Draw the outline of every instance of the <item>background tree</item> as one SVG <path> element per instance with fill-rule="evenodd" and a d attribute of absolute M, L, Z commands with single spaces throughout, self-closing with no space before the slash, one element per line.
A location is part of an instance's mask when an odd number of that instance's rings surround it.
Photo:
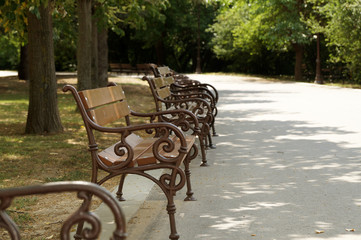
<path fill-rule="evenodd" d="M 320 9 L 322 9 L 326 3 L 326 1 L 324 0 L 305 0 L 305 4 L 310 5 L 308 8 L 311 11 L 307 11 L 302 13 L 302 20 L 305 22 L 313 35 L 312 37 L 316 39 L 316 52 L 315 83 L 322 84 L 323 84 L 323 78 L 321 64 L 321 55 L 320 57 L 321 49 L 321 41 L 322 33 L 324 32 L 326 20 L 322 13 L 321 15 Z"/>
<path fill-rule="evenodd" d="M 28 38 L 29 62 L 31 63 L 29 66 L 29 80 L 30 84 L 29 97 L 29 107 L 26 128 L 25 132 L 38 134 L 41 133 L 55 133 L 63 130 L 60 119 L 57 104 L 57 87 L 55 71 L 52 22 L 52 9 L 54 2 L 49 0 L 47 3 L 42 3 L 41 5 L 31 7 L 28 13 Z"/>
<path fill-rule="evenodd" d="M 17 0 L 13 1 L 4 1 L 0 2 L 1 19 L 1 23 L 6 33 L 15 28 L 21 38 L 26 38 L 25 33 L 27 33 L 28 38 L 29 64 L 29 107 L 25 132 L 34 134 L 53 133 L 58 132 L 63 130 L 61 123 L 57 106 L 57 88 L 55 72 L 54 56 L 52 20 L 51 14 L 55 6 L 54 1 L 24 1 Z M 23 28 L 27 25 L 27 29 Z"/>
<path fill-rule="evenodd" d="M 227 49 L 223 50 L 221 46 L 225 46 L 235 49 L 239 48 L 244 51 L 260 53 L 264 46 L 275 55 L 280 52 L 287 52 L 292 48 L 295 53 L 295 62 L 294 75 L 296 80 L 302 80 L 302 61 L 304 46 L 309 43 L 309 32 L 307 26 L 301 19 L 301 13 L 305 11 L 307 7 L 302 0 L 291 1 L 285 0 L 270 0 L 266 1 L 252 0 L 243 0 L 239 1 L 227 1 L 228 3 L 220 13 L 215 24 L 211 29 L 215 35 L 219 35 L 218 31 L 222 32 L 220 34 L 228 36 L 227 40 L 223 40 L 217 36 L 214 42 L 216 45 L 215 50 L 222 54 L 229 53 Z M 228 16 L 232 18 L 226 23 L 220 22 Z M 225 24 L 230 24 L 233 26 L 225 26 Z M 230 31 L 226 34 L 224 31 Z"/>
<path fill-rule="evenodd" d="M 361 83 L 361 50 L 360 52 L 361 44 L 360 40 L 361 38 L 361 26 L 357 23 L 361 22 L 361 5 L 359 0 L 330 0 L 321 10 L 321 11 L 327 19 L 327 26 L 324 30 L 328 44 L 328 46 L 331 50 L 330 61 L 338 67 L 340 72 L 352 78 L 354 82 Z M 341 69 L 344 64 L 346 65 L 347 71 Z"/>
<path fill-rule="evenodd" d="M 77 55 L 77 77 L 78 79 L 77 88 L 80 92 L 80 90 L 90 89 L 92 85 L 91 79 L 92 75 L 92 14 L 91 10 L 92 4 L 92 0 L 77 0 L 78 22 L 78 32 Z"/>

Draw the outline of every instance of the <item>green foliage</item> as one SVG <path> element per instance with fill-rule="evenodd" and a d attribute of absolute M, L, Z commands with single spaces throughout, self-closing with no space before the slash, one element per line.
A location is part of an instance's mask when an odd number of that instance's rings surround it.
<path fill-rule="evenodd" d="M 53 10 L 53 32 L 55 56 L 55 65 L 57 71 L 74 71 L 76 68 L 76 55 L 77 33 L 77 19 L 75 7 L 73 2 L 70 3 L 66 1 Z"/>
<path fill-rule="evenodd" d="M 157 61 L 162 64 L 166 64 L 177 70 L 188 71 L 194 70 L 197 43 L 198 15 L 199 17 L 199 22 L 201 45 L 201 53 L 203 56 L 207 55 L 212 55 L 209 44 L 212 34 L 205 31 L 212 22 L 218 5 L 217 3 L 206 3 L 206 1 L 199 1 L 189 0 L 183 1 L 169 0 L 169 4 L 159 10 L 158 14 L 147 14 L 145 18 L 145 23 L 144 28 L 128 29 L 127 31 L 131 36 L 126 44 L 127 47 L 132 45 L 132 41 L 142 45 L 143 52 L 147 52 L 153 63 Z M 205 60 L 203 65 L 207 64 Z M 156 47 L 156 52 L 153 51 Z"/>
<path fill-rule="evenodd" d="M 352 77 L 357 83 L 361 83 L 361 27 L 359 23 L 361 22 L 361 0 L 331 0 L 323 7 L 322 12 L 328 20 L 327 23 L 327 28 L 325 28 L 324 33 L 326 36 L 329 43 L 329 47 L 332 47 L 334 50 L 331 56 L 331 61 L 337 63 L 346 63 Z"/>
<path fill-rule="evenodd" d="M 16 69 L 19 59 L 19 55 L 20 45 L 16 38 L 12 37 L 12 35 L 8 34 L 9 35 L 4 35 L 0 36 L 0 69 Z"/>

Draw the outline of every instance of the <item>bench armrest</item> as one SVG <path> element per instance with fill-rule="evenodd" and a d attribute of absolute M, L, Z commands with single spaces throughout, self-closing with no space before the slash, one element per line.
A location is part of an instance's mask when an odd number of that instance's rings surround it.
<path fill-rule="evenodd" d="M 216 103 L 218 102 L 219 96 L 217 89 L 212 85 L 207 83 L 200 83 L 200 82 L 188 79 L 184 79 L 186 80 L 179 80 L 172 84 L 176 86 L 176 87 L 183 88 L 198 88 L 207 89 L 206 91 L 212 94 L 209 94 L 214 97 Z M 210 90 L 211 88 L 212 90 L 212 91 Z M 187 83 L 188 82 L 190 83 Z"/>
<path fill-rule="evenodd" d="M 197 85 L 181 85 L 176 82 L 172 84 L 173 89 L 171 90 L 174 92 L 187 92 L 191 91 L 192 92 L 194 91 L 206 94 L 210 96 L 213 100 L 215 102 L 216 102 L 216 98 L 215 93 L 214 93 L 205 86 Z"/>
<path fill-rule="evenodd" d="M 191 129 L 197 134 L 199 134 L 201 130 L 200 131 L 199 123 L 197 118 L 191 111 L 184 109 L 176 109 L 174 110 L 169 110 L 157 112 L 149 113 L 142 113 L 131 111 L 131 115 L 139 117 L 150 117 L 150 121 L 152 122 L 158 117 L 159 122 L 169 122 L 179 127 L 185 132 Z M 167 115 L 171 115 L 173 117 L 171 118 L 167 117 Z"/>
<path fill-rule="evenodd" d="M 191 112 L 197 116 L 199 115 L 194 112 L 199 111 L 200 115 L 201 114 L 209 115 L 212 116 L 212 109 L 210 105 L 206 100 L 199 98 L 178 99 L 176 95 L 174 96 L 173 94 L 171 95 L 173 98 L 169 100 L 160 98 L 158 96 L 158 100 L 166 104 L 174 105 L 176 109 L 189 109 L 190 111 L 189 107 L 192 103 L 196 103 L 196 106 Z"/>
<path fill-rule="evenodd" d="M 213 109 L 215 106 L 215 104 L 214 97 L 213 97 L 207 93 L 201 92 L 196 89 L 192 90 L 180 89 L 182 90 L 172 90 L 172 96 L 174 96 L 178 99 L 184 99 L 195 98 L 199 98 L 207 100 L 210 104 L 210 105 Z"/>
<path fill-rule="evenodd" d="M 91 230 L 95 240 L 99 237 L 101 230 L 101 223 L 98 216 L 90 212 L 91 196 L 94 195 L 101 199 L 110 209 L 114 217 L 116 228 L 113 232 L 113 235 L 111 239 L 115 239 L 122 240 L 126 238 L 125 218 L 118 203 L 108 190 L 95 184 L 87 182 L 76 181 L 74 182 L 63 182 L 49 183 L 41 185 L 21 187 L 5 189 L 0 189 L 0 227 L 6 228 L 12 239 L 20 239 L 20 232 L 18 227 L 6 212 L 6 209 L 11 206 L 13 198 L 38 194 L 44 194 L 68 192 L 77 192 L 78 198 L 84 200 L 82 204 L 77 211 L 76 211 L 64 221 L 61 230 L 60 236 L 62 240 L 70 239 L 70 232 L 73 225 L 83 221 L 90 223 L 92 228 Z"/>
<path fill-rule="evenodd" d="M 118 164 L 110 166 L 105 165 L 98 157 L 98 163 L 104 168 L 110 171 L 118 170 L 127 167 L 134 159 L 134 153 L 133 149 L 130 144 L 126 141 L 126 137 L 127 137 L 134 132 L 145 130 L 148 133 L 155 131 L 157 135 L 153 144 L 152 145 L 154 157 L 160 162 L 171 163 L 179 166 L 188 152 L 187 151 L 188 147 L 187 142 L 185 136 L 182 131 L 176 125 L 166 122 L 159 122 L 155 123 L 151 123 L 127 126 L 123 127 L 105 127 L 97 125 L 93 122 L 92 125 L 93 129 L 102 132 L 113 133 L 117 133 L 121 134 L 121 139 L 114 147 L 114 153 L 120 157 L 126 156 L 125 160 Z M 179 148 L 178 155 L 170 157 L 172 158 L 163 156 L 159 153 L 161 149 L 166 153 L 173 151 L 176 145 L 173 137 L 172 136 L 176 135 L 176 139 L 179 144 Z"/>

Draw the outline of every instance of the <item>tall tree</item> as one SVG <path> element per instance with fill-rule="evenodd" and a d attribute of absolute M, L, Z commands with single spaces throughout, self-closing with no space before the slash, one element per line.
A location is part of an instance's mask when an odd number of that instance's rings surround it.
<path fill-rule="evenodd" d="M 57 133 L 63 130 L 60 119 L 57 103 L 57 87 L 55 71 L 53 38 L 52 19 L 52 14 L 55 4 L 54 0 L 34 1 L 6 0 L 0 2 L 0 25 L 4 27 L 6 33 L 14 28 L 18 34 L 20 39 L 25 42 L 27 36 L 28 48 L 28 58 L 29 64 L 28 68 L 29 80 L 29 106 L 25 132 L 32 134 Z"/>
<path fill-rule="evenodd" d="M 91 21 L 92 15 L 91 9 L 92 5 L 92 0 L 77 0 L 78 16 L 78 31 L 77 56 L 77 60 L 78 90 L 83 90 L 92 88 L 91 76 L 92 78 L 92 19 Z"/>
<path fill-rule="evenodd" d="M 351 76 L 353 81 L 361 84 L 361 41 L 360 43 L 361 35 L 361 25 L 357 23 L 361 22 L 361 4 L 360 0 L 329 0 L 320 11 L 327 20 L 327 25 L 324 29 L 324 33 L 328 42 L 328 48 L 333 49 L 331 59 L 332 63 L 337 64 L 346 64 L 348 71 L 345 71 Z"/>
<path fill-rule="evenodd" d="M 304 22 L 305 22 L 316 40 L 316 54 L 315 83 L 322 84 L 323 84 L 323 77 L 321 69 L 321 46 L 320 42 L 323 35 L 324 29 L 325 29 L 326 19 L 322 13 L 321 14 L 321 9 L 325 6 L 326 2 L 325 0 L 305 0 L 305 4 L 309 5 L 308 11 L 303 12 L 302 14 L 302 18 Z"/>
<path fill-rule="evenodd" d="M 201 32 L 200 25 L 200 14 L 201 9 L 200 6 L 203 2 L 203 0 L 193 0 L 193 3 L 196 14 L 197 24 L 196 32 L 197 46 L 196 66 L 196 73 L 200 73 L 202 72 L 201 63 L 201 36 L 200 30 Z"/>
<path fill-rule="evenodd" d="M 104 87 L 107 85 L 108 81 L 108 29 L 106 28 L 105 28 L 98 29 L 97 39 L 98 41 L 98 86 L 100 87 Z"/>
<path fill-rule="evenodd" d="M 29 78 L 30 86 L 28 115 L 25 133 L 39 134 L 46 133 L 55 133 L 63 130 L 60 119 L 57 104 L 57 87 L 55 71 L 52 23 L 52 16 L 51 18 L 53 0 L 46 3 L 44 3 L 37 7 L 33 7 L 28 13 L 28 40 L 29 62 L 31 63 L 29 66 Z"/>
<path fill-rule="evenodd" d="M 296 0 L 292 1 L 286 0 L 240 0 L 238 1 L 226 1 L 225 7 L 220 13 L 215 24 L 211 29 L 217 35 L 227 35 L 226 40 L 216 35 L 215 44 L 215 50 L 222 54 L 233 54 L 230 52 L 240 48 L 256 53 L 262 49 L 262 45 L 266 46 L 268 50 L 277 51 L 288 51 L 293 48 L 295 55 L 295 63 L 294 74 L 296 80 L 301 80 L 302 76 L 302 61 L 304 46 L 309 43 L 309 31 L 306 25 L 301 18 L 301 14 L 307 7 L 302 0 Z M 226 15 L 230 17 L 230 20 L 226 20 L 226 23 L 221 22 L 222 19 L 226 19 Z"/>

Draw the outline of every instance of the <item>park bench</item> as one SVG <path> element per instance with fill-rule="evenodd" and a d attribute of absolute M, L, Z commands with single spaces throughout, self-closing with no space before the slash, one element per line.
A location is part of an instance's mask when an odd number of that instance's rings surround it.
<path fill-rule="evenodd" d="M 131 65 L 132 64 L 116 63 L 111 63 L 109 64 L 110 70 L 111 72 L 116 73 L 132 73 L 136 72 L 136 68 Z"/>
<path fill-rule="evenodd" d="M 153 64 L 137 64 L 134 66 L 130 64 L 118 63 L 111 63 L 109 64 L 110 72 L 115 73 L 120 73 L 133 74 L 131 73 L 142 74 L 147 75 L 153 73 L 153 72 L 152 68 Z"/>
<path fill-rule="evenodd" d="M 207 166 L 206 154 L 205 147 L 215 148 L 215 144 L 214 146 L 212 140 L 210 133 L 210 127 L 213 121 L 212 109 L 207 101 L 203 99 L 199 98 L 193 98 L 194 94 L 184 94 L 180 95 L 171 93 L 170 86 L 172 83 L 172 78 L 165 78 L 161 77 L 157 78 L 152 78 L 145 76 L 142 79 L 147 81 L 151 90 L 155 103 L 155 107 L 157 112 L 173 109 L 186 109 L 192 112 L 196 116 L 198 121 L 201 125 L 201 130 L 203 142 L 200 142 L 202 157 L 203 162 L 201 166 Z"/>
<path fill-rule="evenodd" d="M 180 88 L 193 87 L 197 87 L 202 89 L 206 89 L 208 90 L 204 90 L 214 98 L 214 102 L 217 103 L 218 101 L 219 95 L 217 90 L 213 85 L 205 83 L 201 83 L 200 81 L 191 79 L 187 76 L 182 74 L 177 73 L 171 69 L 167 66 L 158 67 L 154 65 L 153 64 L 152 69 L 153 73 L 155 77 L 160 77 L 171 76 L 173 77 L 175 81 L 174 86 L 176 86 Z"/>
<path fill-rule="evenodd" d="M 172 70 L 167 66 L 157 67 L 156 65 L 152 65 L 152 70 L 155 77 L 160 77 L 167 78 L 171 77 L 174 78 L 167 81 L 172 81 L 171 88 L 172 92 L 184 93 L 188 92 L 190 93 L 199 94 L 196 96 L 204 99 L 208 101 L 212 109 L 213 117 L 214 115 L 213 122 L 218 113 L 218 110 L 216 106 L 219 96 L 218 92 L 215 87 L 209 84 L 202 83 L 196 80 L 189 79 L 186 75 L 179 74 Z M 211 125 L 213 136 L 217 136 L 214 122 Z"/>
<path fill-rule="evenodd" d="M 153 73 L 152 68 L 153 64 L 136 64 L 137 73 L 139 74 L 143 74 L 146 75 L 151 74 Z"/>
<path fill-rule="evenodd" d="M 195 131 L 200 132 L 196 117 L 190 111 L 179 110 L 151 113 L 136 113 L 131 110 L 121 87 L 114 84 L 107 87 L 82 91 L 78 91 L 71 85 L 64 86 L 63 91 L 71 91 L 81 114 L 88 137 L 90 151 L 92 160 L 92 182 L 99 185 L 112 178 L 121 175 L 117 196 L 119 200 L 124 200 L 122 189 L 127 174 L 136 174 L 148 178 L 160 187 L 168 200 L 167 209 L 169 215 L 171 232 L 169 239 L 178 239 L 179 235 L 177 234 L 174 214 L 176 209 L 173 197 L 186 183 L 187 189 L 185 201 L 195 200 L 191 189 L 189 163 L 198 155 L 198 149 L 195 143 L 196 135 L 184 135 L 183 131 L 191 128 Z M 110 146 L 101 146 L 102 133 L 115 134 L 120 141 Z M 164 114 L 170 114 L 180 116 L 171 123 L 153 121 Z M 149 118 L 150 123 L 136 125 L 131 123 L 132 116 Z M 152 175 L 152 171 L 158 169 L 165 170 L 158 179 Z M 98 174 L 99 169 L 104 171 L 108 174 L 101 178 Z M 117 121 L 124 119 L 124 124 L 120 125 Z M 189 118 L 193 118 L 192 123 L 187 122 Z M 182 162 L 185 167 L 184 172 L 181 166 Z"/>
<path fill-rule="evenodd" d="M 90 235 L 86 235 L 86 231 L 77 239 L 97 239 L 101 232 L 101 223 L 99 217 L 93 213 L 90 212 L 91 196 L 96 196 L 110 209 L 115 221 L 115 230 L 113 231 L 111 240 L 122 240 L 126 239 L 126 235 L 125 218 L 116 200 L 109 191 L 95 184 L 87 182 L 63 182 L 49 183 L 41 185 L 1 189 L 0 190 L 0 229 L 3 228 L 7 234 L 8 237 L 13 240 L 20 240 L 21 238 L 20 229 L 7 213 L 7 209 L 10 207 L 12 202 L 15 198 L 34 195 L 57 193 L 72 192 L 77 193 L 78 198 L 83 200 L 82 205 L 70 216 L 62 223 L 62 227 L 60 233 L 60 239 L 65 240 L 70 239 L 70 233 L 73 225 L 78 224 L 88 223 L 92 226 Z M 6 235 L 2 237 L 6 238 Z"/>

